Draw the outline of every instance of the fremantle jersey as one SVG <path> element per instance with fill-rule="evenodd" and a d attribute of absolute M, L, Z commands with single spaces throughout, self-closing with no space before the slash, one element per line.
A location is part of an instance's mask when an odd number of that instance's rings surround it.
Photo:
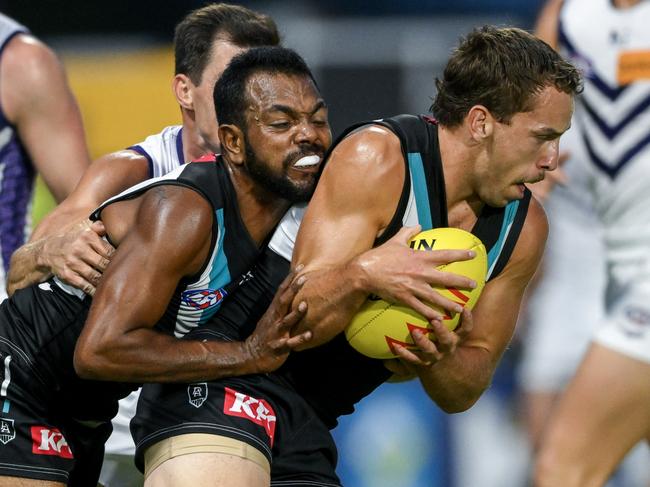
<path fill-rule="evenodd" d="M 352 412 L 355 404 L 389 378 L 390 374 L 381 361 L 365 357 L 349 346 L 343 333 L 327 344 L 302 352 L 292 352 L 284 365 L 272 377 L 294 388 L 307 400 L 329 427 L 334 427 L 338 416 Z M 397 134 L 402 144 L 407 175 L 402 194 L 392 221 L 376 245 L 388 240 L 404 225 L 420 224 L 423 230 L 448 226 L 444 179 L 438 146 L 437 125 L 426 117 L 402 115 L 396 117 L 373 122 L 385 126 Z M 213 321 L 212 329 L 234 328 L 247 322 L 238 339 L 244 339 L 254 328 L 256 322 L 269 304 L 277 287 L 287 273 L 296 236 L 305 206 L 295 206 L 286 214 L 272 238 L 268 248 L 252 271 L 253 278 L 232 295 Z M 471 231 L 483 241 L 488 253 L 488 280 L 494 278 L 502 271 L 510 257 L 526 217 L 531 196 L 527 190 L 523 199 L 510 202 L 505 208 L 485 207 Z M 346 135 L 363 124 L 358 124 L 347 130 L 332 147 Z"/>
<path fill-rule="evenodd" d="M 641 2 L 632 8 L 616 9 L 610 0 L 566 0 L 560 13 L 559 44 L 563 53 L 584 72 L 584 92 L 577 99 L 573 125 L 578 132 L 582 147 L 576 148 L 590 163 L 593 170 L 593 190 L 595 203 L 604 225 L 608 256 L 611 261 L 624 262 L 648 256 L 648 242 L 650 238 L 650 192 L 647 188 L 650 177 L 650 53 L 650 2 Z"/>
<path fill-rule="evenodd" d="M 139 153 L 147 159 L 149 164 L 149 177 L 159 177 L 164 175 L 175 169 L 179 166 L 185 163 L 183 151 L 182 134 L 182 125 L 165 127 L 160 133 L 149 136 L 143 141 L 127 148 Z"/>
<path fill-rule="evenodd" d="M 29 219 L 30 207 L 35 171 L 33 165 L 18 136 L 16 129 L 7 119 L 0 105 L 0 301 L 6 298 L 5 279 L 11 255 L 17 248 L 25 242 L 30 223 Z M 0 14 L 0 57 L 8 43 L 15 35 L 29 32 L 26 28 L 4 15 Z"/>

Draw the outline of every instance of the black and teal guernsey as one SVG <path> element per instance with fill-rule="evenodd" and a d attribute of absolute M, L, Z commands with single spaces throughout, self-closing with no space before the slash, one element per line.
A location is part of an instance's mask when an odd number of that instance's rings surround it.
<path fill-rule="evenodd" d="M 293 352 L 279 371 L 268 376 L 293 388 L 306 399 L 329 427 L 336 426 L 338 416 L 352 412 L 356 403 L 390 377 L 390 373 L 384 366 L 382 361 L 365 357 L 348 345 L 344 334 L 340 334 L 327 344 L 302 352 Z M 357 124 L 349 128 L 338 138 L 333 147 L 352 131 L 369 124 L 381 125 L 393 131 L 400 139 L 406 172 L 403 189 L 392 220 L 375 245 L 379 245 L 393 236 L 402 226 L 420 224 L 423 230 L 448 226 L 444 176 L 438 142 L 438 127 L 434 120 L 426 116 L 400 115 L 395 117 Z M 254 328 L 257 321 L 268 305 L 278 285 L 287 274 L 297 231 L 304 208 L 294 207 L 281 222 L 270 244 L 252 271 L 252 278 L 228 299 L 209 328 L 216 330 L 239 328 L 239 339 L 244 339 Z M 503 208 L 484 207 L 472 231 L 484 244 L 488 253 L 488 280 L 495 278 L 507 264 L 518 239 L 526 217 L 531 196 L 527 190 L 522 199 L 513 201 Z"/>
<path fill-rule="evenodd" d="M 355 404 L 389 378 L 391 374 L 383 365 L 383 361 L 369 358 L 359 353 L 348 344 L 343 333 L 327 344 L 304 352 L 292 353 L 279 374 L 307 400 L 330 428 L 336 426 L 338 416 L 353 412 Z M 381 244 L 396 234 L 402 226 L 420 224 L 423 230 L 448 226 L 444 175 L 438 143 L 438 126 L 434 119 L 426 116 L 400 115 L 395 117 L 370 122 L 390 129 L 400 138 L 406 172 L 403 190 L 392 220 L 375 245 Z M 521 200 L 512 201 L 502 208 L 484 207 L 471 232 L 485 244 L 488 255 L 488 281 L 496 277 L 508 262 L 519 236 L 527 214 L 531 193 L 527 190 Z M 350 127 L 341 137 L 345 136 L 366 123 Z"/>
<path fill-rule="evenodd" d="M 192 189 L 204 197 L 212 207 L 214 215 L 211 231 L 212 237 L 210 255 L 198 272 L 181 280 L 164 315 L 156 326 L 159 330 L 181 338 L 191 330 L 205 323 L 217 312 L 226 296 L 246 279 L 247 272 L 260 254 L 260 249 L 253 240 L 241 219 L 235 191 L 225 166 L 219 158 L 217 161 L 195 162 L 181 166 L 163 176 L 145 181 L 108 200 L 93 213 L 93 218 L 99 219 L 102 209 L 115 202 L 140 196 L 144 192 L 161 185 L 175 185 Z M 154 289 L 151 296 L 155 296 Z"/>
<path fill-rule="evenodd" d="M 224 298 L 245 279 L 245 275 L 260 254 L 260 249 L 251 238 L 240 217 L 236 195 L 226 168 L 221 161 L 214 159 L 210 162 L 196 162 L 184 165 L 165 176 L 145 181 L 108 200 L 92 213 L 91 219 L 99 218 L 103 209 L 116 202 L 136 197 L 153 188 L 164 185 L 175 185 L 188 188 L 202 195 L 212 206 L 214 216 L 211 231 L 212 237 L 210 253 L 200 271 L 181 280 L 163 316 L 155 326 L 159 331 L 180 337 L 208 320 L 219 308 Z M 33 377 L 33 386 L 55 394 L 59 391 L 86 387 L 91 382 L 79 379 L 74 370 L 73 363 L 74 348 L 87 316 L 92 300 L 81 291 L 54 278 L 18 291 L 0 307 L 0 342 L 29 368 Z M 114 392 L 107 392 L 114 386 L 105 382 L 104 409 L 116 414 L 116 405 L 109 401 L 123 396 L 134 387 L 129 384 L 125 387 L 115 384 Z M 150 289 L 151 300 L 157 299 L 155 289 Z M 92 408 L 88 404 L 87 413 L 92 415 Z"/>

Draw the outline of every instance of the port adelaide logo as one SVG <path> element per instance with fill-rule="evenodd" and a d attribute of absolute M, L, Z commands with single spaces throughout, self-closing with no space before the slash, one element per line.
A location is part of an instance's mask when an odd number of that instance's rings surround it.
<path fill-rule="evenodd" d="M 5 445 L 14 439 L 15 435 L 14 420 L 5 418 L 0 418 L 0 442 Z"/>
<path fill-rule="evenodd" d="M 189 403 L 193 406 L 197 408 L 201 407 L 203 403 L 204 403 L 208 396 L 208 392 L 207 383 L 196 383 L 188 385 L 188 391 Z"/>

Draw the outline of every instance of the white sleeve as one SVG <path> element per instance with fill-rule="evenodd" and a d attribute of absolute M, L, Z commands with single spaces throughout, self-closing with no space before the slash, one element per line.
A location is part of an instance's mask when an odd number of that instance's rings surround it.
<path fill-rule="evenodd" d="M 273 251 L 289 261 L 291 261 L 296 238 L 299 228 L 307 206 L 307 203 L 293 206 L 289 209 L 280 222 L 270 241 L 269 246 Z"/>

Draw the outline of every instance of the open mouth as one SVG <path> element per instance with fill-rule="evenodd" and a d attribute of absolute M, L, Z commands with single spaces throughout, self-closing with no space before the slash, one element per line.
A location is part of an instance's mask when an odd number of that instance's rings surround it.
<path fill-rule="evenodd" d="M 315 166 L 319 164 L 321 160 L 321 157 L 317 155 L 308 155 L 310 156 L 305 156 L 297 160 L 293 165 L 293 167 L 303 168 Z"/>

